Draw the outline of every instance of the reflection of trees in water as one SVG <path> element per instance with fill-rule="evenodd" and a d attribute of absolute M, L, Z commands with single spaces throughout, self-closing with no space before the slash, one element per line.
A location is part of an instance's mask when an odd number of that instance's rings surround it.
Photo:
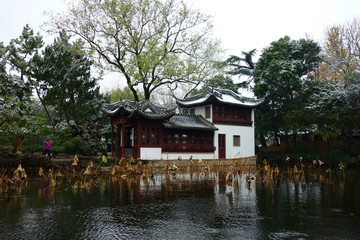
<path fill-rule="evenodd" d="M 334 231 L 343 232 L 345 238 L 355 231 L 350 229 L 359 223 L 360 201 L 359 174 L 348 172 L 326 172 L 313 169 L 298 173 L 290 172 L 274 172 L 242 173 L 220 169 L 216 171 L 194 171 L 190 172 L 180 171 L 131 176 L 111 176 L 106 175 L 81 179 L 56 178 L 56 186 L 52 187 L 45 181 L 30 181 L 28 189 L 17 197 L 2 198 L 0 202 L 0 223 L 9 218 L 13 224 L 29 224 L 40 232 L 49 231 L 50 238 L 54 236 L 87 238 L 78 234 L 90 229 L 92 231 L 111 228 L 115 231 L 163 231 L 180 231 L 179 229 L 194 229 L 195 233 L 202 229 L 221 229 L 221 235 L 211 235 L 215 238 L 233 238 L 234 234 L 241 236 L 256 236 L 260 239 L 283 234 L 283 229 L 299 237 L 319 236 L 321 229 L 327 229 L 329 236 L 340 236 Z M 73 187 L 76 181 L 83 182 L 77 188 Z M 240 227 L 247 229 L 247 235 L 240 231 Z M 66 234 L 63 229 L 69 229 L 70 221 L 73 225 Z M 85 187 L 86 184 L 93 184 L 90 188 Z M 58 236 L 54 232 L 63 232 Z"/>
<path fill-rule="evenodd" d="M 257 201 L 257 208 L 260 214 L 264 218 L 257 222 L 261 226 L 258 228 L 268 231 L 263 233 L 265 237 L 272 232 L 278 233 L 283 227 L 293 229 L 295 233 L 310 233 L 310 229 L 327 229 L 326 236 L 336 236 L 338 232 L 342 232 L 343 224 L 348 224 L 350 223 L 340 222 L 349 217 L 345 218 L 341 216 L 352 214 L 356 212 L 360 213 L 360 203 L 356 199 L 360 198 L 359 177 L 359 173 L 351 173 L 349 170 L 347 175 L 344 171 L 320 171 L 316 169 L 306 169 L 305 173 L 296 174 L 292 173 L 281 174 L 274 178 L 265 182 L 260 182 L 256 189 Z M 334 226 L 334 220 L 341 221 Z M 329 225 L 334 227 L 329 229 Z M 316 219 L 322 219 L 318 222 Z"/>
<path fill-rule="evenodd" d="M 187 174 L 183 173 L 178 175 L 168 174 L 161 174 L 150 177 L 138 176 L 115 178 L 111 177 L 109 181 L 110 200 L 112 204 L 118 204 L 122 205 L 131 204 L 140 204 L 145 202 L 149 202 L 153 200 L 165 200 L 175 198 L 179 196 L 183 197 L 186 196 L 195 196 L 212 191 L 216 182 L 216 174 L 198 173 L 189 173 Z"/>

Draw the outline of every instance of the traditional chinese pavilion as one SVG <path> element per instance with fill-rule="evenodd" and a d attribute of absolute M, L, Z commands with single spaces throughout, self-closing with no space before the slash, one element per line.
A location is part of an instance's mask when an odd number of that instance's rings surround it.
<path fill-rule="evenodd" d="M 228 90 L 207 88 L 202 94 L 176 101 L 183 115 L 176 113 L 176 109 L 170 110 L 156 106 L 147 101 L 140 102 L 122 101 L 104 106 L 104 111 L 111 119 L 112 134 L 111 138 L 112 144 L 112 153 L 118 157 L 131 157 L 145 160 L 158 159 L 176 159 L 180 156 L 189 159 L 191 155 L 195 159 L 233 158 L 246 157 L 255 155 L 254 122 L 254 109 L 262 102 L 252 98 L 247 98 Z"/>

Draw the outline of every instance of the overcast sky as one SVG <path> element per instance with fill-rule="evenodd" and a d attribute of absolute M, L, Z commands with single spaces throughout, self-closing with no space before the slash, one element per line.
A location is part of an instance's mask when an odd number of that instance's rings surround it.
<path fill-rule="evenodd" d="M 213 16 L 214 31 L 215 37 L 221 40 L 223 48 L 228 50 L 228 55 L 240 55 L 242 51 L 247 51 L 257 48 L 259 55 L 262 49 L 266 47 L 272 42 L 286 35 L 296 40 L 308 35 L 318 42 L 323 41 L 324 33 L 327 28 L 336 24 L 343 24 L 353 19 L 360 16 L 360 0 L 245 0 L 187 0 L 193 8 L 199 9 L 203 12 Z M 19 37 L 24 26 L 27 24 L 36 31 L 38 31 L 45 36 L 45 33 L 41 31 L 40 26 L 48 18 L 42 14 L 45 11 L 52 11 L 56 12 L 66 10 L 63 0 L 1 0 L 0 17 L 0 41 L 7 45 L 10 39 Z M 54 36 L 46 38 L 52 41 Z"/>

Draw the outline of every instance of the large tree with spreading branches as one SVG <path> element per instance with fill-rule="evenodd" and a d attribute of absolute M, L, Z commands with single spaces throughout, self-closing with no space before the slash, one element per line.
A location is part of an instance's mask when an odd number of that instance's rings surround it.
<path fill-rule="evenodd" d="M 128 86 L 132 92 L 135 100 L 139 102 L 139 91 L 143 92 L 145 99 L 150 99 L 151 94 L 162 86 L 167 86 L 173 89 L 185 85 L 188 91 L 196 87 L 213 72 L 213 63 L 220 51 L 219 42 L 212 39 L 210 35 L 212 27 L 209 17 L 189 8 L 185 3 L 179 0 L 105 0 L 101 1 L 95 0 L 79 0 L 74 4 L 68 5 L 68 12 L 57 15 L 51 15 L 51 20 L 48 24 L 53 31 L 63 30 L 84 40 L 87 44 L 88 53 L 101 64 L 105 64 L 107 68 L 120 72 L 126 80 Z"/>
<path fill-rule="evenodd" d="M 100 128 L 102 128 L 102 120 L 101 107 L 105 102 L 104 96 L 99 91 L 99 87 L 97 84 L 97 79 L 91 76 L 91 60 L 86 56 L 82 50 L 82 42 L 79 41 L 71 43 L 69 37 L 62 31 L 51 45 L 46 46 L 41 54 L 36 54 L 33 59 L 32 77 L 37 80 L 40 90 L 39 97 L 45 107 L 54 107 L 57 114 L 54 116 L 49 116 L 52 122 L 59 126 L 63 121 L 73 130 L 73 136 L 80 136 L 90 146 L 96 149 L 101 141 L 101 137 L 98 133 Z"/>
<path fill-rule="evenodd" d="M 264 104 L 260 106 L 256 116 L 258 136 L 264 146 L 264 136 L 273 133 L 276 143 L 279 144 L 279 138 L 280 131 L 286 134 L 293 133 L 295 138 L 297 131 L 305 131 L 307 121 L 305 111 L 305 105 L 307 100 L 311 94 L 311 85 L 315 71 L 322 61 L 320 54 L 321 48 L 317 43 L 309 39 L 292 40 L 287 35 L 277 41 L 272 42 L 269 47 L 264 49 L 256 66 L 254 73 L 255 86 L 254 87 L 254 92 L 257 97 L 265 98 Z"/>
<path fill-rule="evenodd" d="M 14 145 L 14 152 L 21 151 L 22 149 L 22 144 L 27 130 L 25 126 L 33 121 L 29 115 L 31 103 L 31 99 L 33 83 L 30 77 L 29 72 L 31 68 L 31 60 L 34 54 L 36 54 L 43 45 L 42 37 L 34 32 L 27 24 L 18 38 L 11 40 L 8 46 L 6 46 L 2 43 L 0 43 L 0 111 L 0 132 L 6 135 L 14 135 L 13 141 Z"/>

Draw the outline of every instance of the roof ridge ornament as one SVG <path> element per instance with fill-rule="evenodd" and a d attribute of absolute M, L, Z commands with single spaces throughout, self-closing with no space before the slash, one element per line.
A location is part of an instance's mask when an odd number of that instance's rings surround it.
<path fill-rule="evenodd" d="M 181 100 L 177 100 L 177 104 L 181 107 L 192 107 L 205 105 L 214 103 L 214 101 L 222 104 L 239 105 L 237 106 L 251 107 L 255 108 L 263 102 L 263 99 L 258 99 L 249 97 L 245 97 L 240 94 L 228 89 L 222 89 L 210 87 L 206 87 L 203 92 L 191 97 Z"/>
<path fill-rule="evenodd" d="M 127 100 L 123 100 L 125 101 L 120 101 L 112 104 L 108 104 L 103 106 L 103 110 L 106 115 L 111 116 L 117 115 L 119 113 L 126 114 L 128 119 L 136 116 L 140 116 L 151 119 L 165 119 L 170 117 L 174 115 L 176 108 L 169 110 L 165 108 L 154 106 L 150 101 L 146 100 L 142 102 L 135 102 Z"/>
<path fill-rule="evenodd" d="M 223 99 L 223 95 L 220 91 L 222 90 L 220 89 L 216 89 L 215 93 L 214 91 L 213 94 L 214 96 L 218 98 Z"/>

